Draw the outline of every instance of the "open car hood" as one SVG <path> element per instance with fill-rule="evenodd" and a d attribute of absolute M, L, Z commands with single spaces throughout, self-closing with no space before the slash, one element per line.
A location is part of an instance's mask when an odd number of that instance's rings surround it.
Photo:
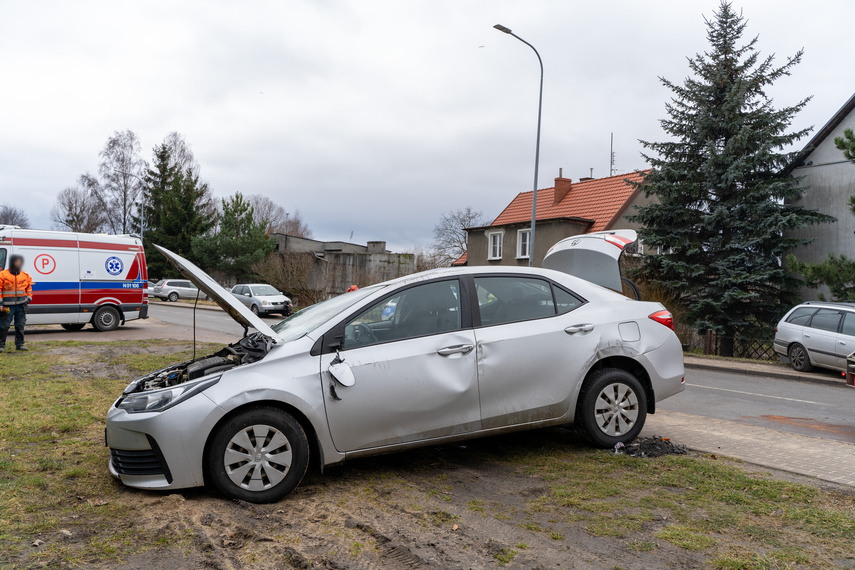
<path fill-rule="evenodd" d="M 633 230 L 613 230 L 572 236 L 559 241 L 549 249 L 542 263 L 542 267 L 563 272 L 607 288 L 620 292 L 622 288 L 619 260 L 626 247 L 637 241 L 637 233 Z"/>
<path fill-rule="evenodd" d="M 158 245 L 153 246 L 161 253 L 177 268 L 181 275 L 192 282 L 201 291 L 214 301 L 237 322 L 246 329 L 251 327 L 268 337 L 279 340 L 278 336 L 273 329 L 258 316 L 254 314 L 245 306 L 196 265 L 181 256 Z"/>

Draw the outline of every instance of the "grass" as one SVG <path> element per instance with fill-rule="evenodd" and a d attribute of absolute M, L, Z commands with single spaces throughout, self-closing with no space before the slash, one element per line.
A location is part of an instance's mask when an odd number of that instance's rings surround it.
<path fill-rule="evenodd" d="M 141 373 L 188 358 L 191 353 L 173 341 L 100 342 L 96 344 L 70 341 L 31 343 L 28 354 L 0 354 L 0 517 L 0 551 L 13 555 L 30 548 L 30 543 L 41 535 L 67 529 L 74 533 L 83 521 L 97 530 L 97 535 L 72 545 L 50 540 L 39 555 L 73 564 L 110 560 L 149 548 L 164 546 L 164 539 L 147 530 L 133 530 L 114 522 L 128 518 L 128 509 L 115 501 L 122 489 L 106 471 L 108 452 L 103 443 L 103 425 L 106 411 L 127 383 Z M 75 373 L 71 368 L 82 363 L 89 369 L 110 371 L 108 376 Z M 212 345 L 199 345 L 200 355 L 212 350 Z M 5 565 L 0 555 L 0 567 Z"/>

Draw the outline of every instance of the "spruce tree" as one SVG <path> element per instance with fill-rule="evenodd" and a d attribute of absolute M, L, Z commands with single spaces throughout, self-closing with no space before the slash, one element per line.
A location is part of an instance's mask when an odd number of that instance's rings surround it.
<path fill-rule="evenodd" d="M 150 275 L 159 278 L 168 277 L 173 270 L 170 264 L 153 248 L 153 244 L 158 244 L 195 261 L 192 249 L 192 239 L 210 231 L 217 220 L 211 215 L 213 206 L 208 185 L 200 180 L 196 170 L 189 167 L 183 170 L 174 157 L 171 148 L 165 143 L 153 148 L 153 162 L 144 175 L 145 204 L 142 218 L 136 221 L 145 227 L 144 244 Z"/>
<path fill-rule="evenodd" d="M 776 80 L 788 75 L 802 57 L 801 50 L 778 67 L 771 57 L 762 57 L 756 48 L 757 38 L 742 42 L 747 23 L 729 2 L 722 2 L 713 18 L 705 21 L 710 49 L 687 60 L 691 74 L 680 84 L 659 78 L 673 94 L 661 124 L 668 137 L 664 142 L 641 141 L 646 150 L 643 155 L 653 170 L 637 185 L 649 196 L 656 197 L 649 206 L 640 207 L 633 219 L 643 225 L 640 236 L 649 252 L 658 247 L 670 253 L 646 256 L 641 272 L 646 279 L 680 295 L 688 322 L 700 331 L 711 329 L 730 338 L 741 333 L 767 332 L 792 302 L 801 281 L 784 270 L 781 261 L 788 251 L 811 240 L 786 237 L 787 231 L 830 220 L 828 216 L 791 205 L 802 192 L 796 179 L 780 173 L 793 155 L 784 150 L 808 134 L 809 129 L 790 131 L 790 123 L 810 98 L 788 107 L 776 108 L 767 91 Z"/>
<path fill-rule="evenodd" d="M 265 259 L 274 249 L 275 245 L 266 233 L 267 219 L 255 220 L 254 209 L 248 200 L 239 192 L 229 198 L 222 200 L 222 207 L 218 219 L 217 229 L 210 235 L 198 236 L 192 239 L 193 255 L 200 260 L 203 268 L 216 270 L 230 277 L 238 279 L 253 275 L 251 267 Z"/>

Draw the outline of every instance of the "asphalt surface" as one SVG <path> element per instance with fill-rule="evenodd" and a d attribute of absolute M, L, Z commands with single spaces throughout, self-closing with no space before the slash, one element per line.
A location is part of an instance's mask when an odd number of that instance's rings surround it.
<path fill-rule="evenodd" d="M 657 410 L 665 410 L 700 416 L 699 421 L 704 417 L 737 422 L 798 434 L 855 443 L 855 413 L 852 408 L 855 403 L 855 389 L 846 386 L 820 385 L 799 381 L 698 370 L 686 370 L 686 388 L 682 393 L 657 404 Z"/>
<path fill-rule="evenodd" d="M 229 334 L 234 336 L 236 340 L 243 336 L 243 327 L 236 322 L 227 314 L 219 309 L 214 310 L 200 308 L 195 311 L 196 328 Z M 171 324 L 192 328 L 194 311 L 191 305 L 186 305 L 159 303 L 150 303 L 149 316 Z M 278 315 L 261 318 L 267 323 L 273 325 L 283 318 Z"/>

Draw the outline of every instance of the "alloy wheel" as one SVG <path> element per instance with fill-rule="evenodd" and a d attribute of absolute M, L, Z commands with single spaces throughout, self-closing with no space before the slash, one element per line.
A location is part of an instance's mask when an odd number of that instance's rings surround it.
<path fill-rule="evenodd" d="M 638 399 L 633 389 L 628 385 L 621 383 L 612 383 L 603 388 L 597 396 L 594 411 L 596 424 L 602 432 L 610 436 L 618 436 L 629 432 L 633 427 L 638 419 L 639 411 Z"/>
<path fill-rule="evenodd" d="M 288 438 L 277 428 L 263 424 L 257 424 L 241 429 L 232 437 L 226 447 L 224 455 L 224 465 L 227 476 L 235 485 L 250 491 L 262 491 L 276 486 L 285 478 L 292 464 L 292 449 Z"/>
<path fill-rule="evenodd" d="M 804 368 L 805 363 L 807 357 L 805 351 L 799 346 L 794 346 L 790 352 L 790 360 L 793 368 L 800 369 Z"/>

